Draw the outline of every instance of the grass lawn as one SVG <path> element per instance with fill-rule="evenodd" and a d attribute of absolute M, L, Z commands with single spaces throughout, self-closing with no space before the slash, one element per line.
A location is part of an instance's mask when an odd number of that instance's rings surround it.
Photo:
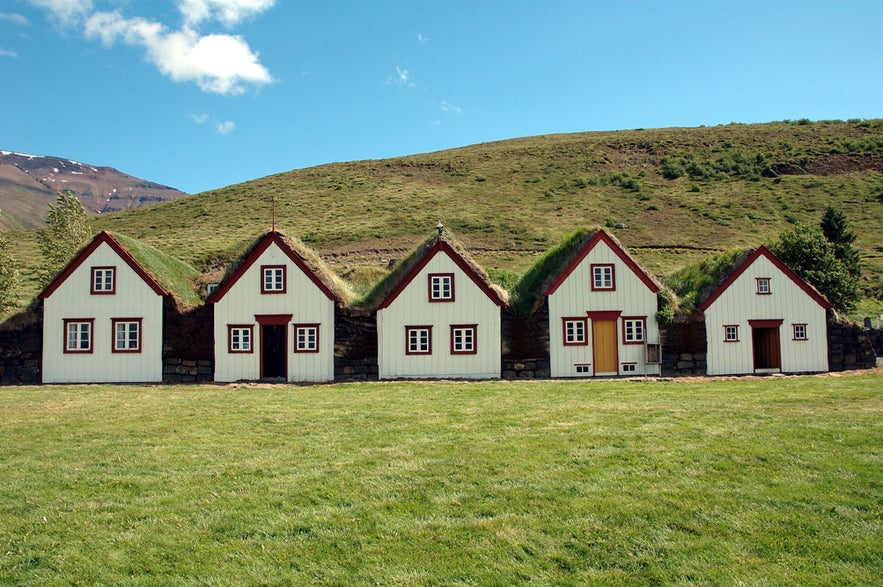
<path fill-rule="evenodd" d="M 343 585 L 706 584 L 879 584 L 883 575 L 883 372 L 856 375 L 697 381 L 645 381 L 434 383 L 401 382 L 315 386 L 57 386 L 0 388 L 0 584 L 265 585 L 336 584 Z"/>

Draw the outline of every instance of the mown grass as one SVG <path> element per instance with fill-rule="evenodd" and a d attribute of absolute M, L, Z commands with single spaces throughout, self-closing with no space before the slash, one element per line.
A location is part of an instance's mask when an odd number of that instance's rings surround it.
<path fill-rule="evenodd" d="M 7 584 L 254 585 L 335 584 L 339 585 L 682 584 L 875 584 L 883 574 L 883 417 L 883 374 L 697 381 L 416 383 L 404 382 L 318 386 L 211 386 L 189 387 L 52 386 L 2 389 L 0 400 L 0 581 Z"/>

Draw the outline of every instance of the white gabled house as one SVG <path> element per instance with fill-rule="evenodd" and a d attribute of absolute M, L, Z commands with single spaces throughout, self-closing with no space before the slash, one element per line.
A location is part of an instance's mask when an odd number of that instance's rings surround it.
<path fill-rule="evenodd" d="M 704 313 L 707 342 L 707 374 L 712 375 L 734 374 L 819 372 L 828 370 L 827 326 L 826 311 L 832 307 L 825 297 L 804 281 L 764 246 L 760 246 L 741 261 L 697 308 Z"/>
<path fill-rule="evenodd" d="M 54 278 L 38 296 L 43 302 L 43 337 L 42 382 L 49 383 L 115 382 L 162 382 L 163 318 L 164 298 L 171 295 L 132 255 L 115 237 L 102 231 Z"/>
<path fill-rule="evenodd" d="M 380 379 L 403 378 L 451 378 L 478 379 L 499 378 L 501 374 L 501 309 L 508 304 L 505 292 L 491 283 L 489 278 L 447 232 L 439 228 L 438 234 L 427 240 L 395 269 L 368 297 L 377 313 L 378 361 Z"/>
<path fill-rule="evenodd" d="M 259 238 L 208 298 L 207 302 L 214 305 L 214 340 L 215 380 L 221 382 L 244 380 L 262 380 L 300 382 L 328 382 L 334 378 L 334 355 L 335 343 L 334 320 L 336 304 L 344 301 L 348 295 L 344 287 L 324 267 L 318 257 L 292 238 L 272 230 Z"/>
<path fill-rule="evenodd" d="M 551 377 L 584 377 L 630 375 L 657 375 L 661 374 L 660 339 L 656 316 L 658 306 L 657 295 L 661 290 L 660 284 L 629 255 L 615 238 L 605 231 L 584 229 L 577 232 L 535 265 L 534 285 L 548 301 L 550 371 Z M 536 304 L 540 304 L 543 298 L 537 297 Z"/>

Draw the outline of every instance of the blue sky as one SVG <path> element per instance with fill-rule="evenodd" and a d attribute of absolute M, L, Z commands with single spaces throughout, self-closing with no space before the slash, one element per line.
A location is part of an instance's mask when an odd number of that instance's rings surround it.
<path fill-rule="evenodd" d="M 0 0 L 0 149 L 64 157 L 117 168 L 126 173 L 195 193 L 297 168 L 332 162 L 408 155 L 521 136 L 599 130 L 710 125 L 806 118 L 813 119 L 883 118 L 883 0 L 536 1 L 444 0 L 429 1 L 159 0 Z"/>

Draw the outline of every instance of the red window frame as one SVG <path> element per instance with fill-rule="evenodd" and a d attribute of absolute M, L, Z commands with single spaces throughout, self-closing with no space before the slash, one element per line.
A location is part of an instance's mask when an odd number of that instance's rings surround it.
<path fill-rule="evenodd" d="M 302 324 L 293 324 L 294 337 L 293 344 L 294 353 L 320 353 L 320 323 L 304 323 Z M 315 343 L 314 348 L 300 348 L 299 342 L 300 336 L 300 331 L 306 331 L 309 330 L 315 330 Z"/>
<path fill-rule="evenodd" d="M 771 282 L 771 277 L 756 277 L 756 295 L 772 295 Z M 765 283 L 766 290 L 764 291 L 761 290 L 761 283 Z"/>
<path fill-rule="evenodd" d="M 94 341 L 95 331 L 94 326 L 95 318 L 75 318 L 73 319 L 63 319 L 63 352 L 66 354 L 91 354 L 94 350 Z M 68 326 L 71 324 L 89 324 L 89 347 L 86 349 L 79 348 L 71 349 L 68 344 L 69 340 L 68 333 Z M 78 341 L 80 339 L 78 330 Z"/>
<path fill-rule="evenodd" d="M 616 291 L 615 265 L 611 263 L 605 263 L 601 264 L 590 264 L 591 280 L 591 291 Z M 610 287 L 604 285 L 604 276 L 603 269 L 610 269 Z M 597 285 L 596 274 L 596 270 L 601 270 L 602 282 L 600 286 Z"/>
<path fill-rule="evenodd" d="M 729 343 L 736 342 L 740 342 L 739 331 L 739 325 L 731 324 L 723 325 L 724 333 L 723 341 Z M 735 338 L 731 339 L 727 337 L 727 328 L 733 328 L 734 330 Z"/>
<path fill-rule="evenodd" d="M 792 326 L 792 340 L 797 341 L 808 341 L 807 324 L 805 323 L 793 323 Z M 802 328 L 803 332 L 803 336 L 798 336 L 798 328 Z"/>
<path fill-rule="evenodd" d="M 111 347 L 112 353 L 142 353 L 143 318 L 112 318 L 112 342 Z M 125 348 L 121 349 L 117 347 L 117 324 L 137 324 L 137 348 Z M 129 333 L 127 328 L 126 335 L 127 345 L 129 339 L 128 335 Z"/>
<path fill-rule="evenodd" d="M 625 317 L 625 316 L 621 318 L 622 322 L 622 342 L 624 345 L 643 344 L 646 342 L 646 316 L 631 316 Z M 639 322 L 641 325 L 641 339 L 628 340 L 627 323 L 630 322 Z"/>
<path fill-rule="evenodd" d="M 455 284 L 454 273 L 432 273 L 428 275 L 428 298 L 430 303 L 434 303 L 455 302 Z M 448 278 L 450 282 L 450 295 L 447 297 L 435 296 L 435 288 L 433 287 L 435 279 L 443 280 Z M 442 293 L 443 289 L 440 284 L 439 288 L 439 292 Z"/>
<path fill-rule="evenodd" d="M 233 354 L 250 354 L 254 352 L 254 324 L 228 324 L 228 353 Z M 239 349 L 233 349 L 233 330 L 247 330 L 249 333 L 249 347 L 247 350 Z M 241 346 L 241 338 L 240 340 L 240 348 Z"/>
<path fill-rule="evenodd" d="M 414 325 L 410 326 L 405 326 L 405 347 L 406 355 L 432 355 L 432 325 Z M 411 343 L 411 332 L 426 331 L 427 333 L 427 350 L 412 350 Z"/>
<path fill-rule="evenodd" d="M 261 294 L 285 294 L 287 290 L 287 267 L 284 265 L 261 265 Z M 277 289 L 273 288 L 269 289 L 267 287 L 267 271 L 276 271 L 281 269 L 281 288 Z M 274 273 L 273 285 L 275 285 L 275 275 Z"/>
<path fill-rule="evenodd" d="M 472 355 L 477 354 L 477 324 L 456 324 L 450 326 L 450 353 L 453 355 Z M 456 350 L 456 331 L 459 330 L 466 332 L 471 332 L 471 349 L 467 350 Z"/>
<path fill-rule="evenodd" d="M 563 346 L 588 346 L 588 317 L 562 317 L 562 342 Z M 568 341 L 568 322 L 580 323 L 582 327 L 582 337 L 580 341 Z"/>
<path fill-rule="evenodd" d="M 116 275 L 117 271 L 115 266 L 97 266 L 91 268 L 90 278 L 90 293 L 93 295 L 114 295 L 116 292 Z M 110 272 L 111 276 L 111 285 L 110 289 L 96 289 L 96 275 L 98 271 L 105 272 Z"/>

